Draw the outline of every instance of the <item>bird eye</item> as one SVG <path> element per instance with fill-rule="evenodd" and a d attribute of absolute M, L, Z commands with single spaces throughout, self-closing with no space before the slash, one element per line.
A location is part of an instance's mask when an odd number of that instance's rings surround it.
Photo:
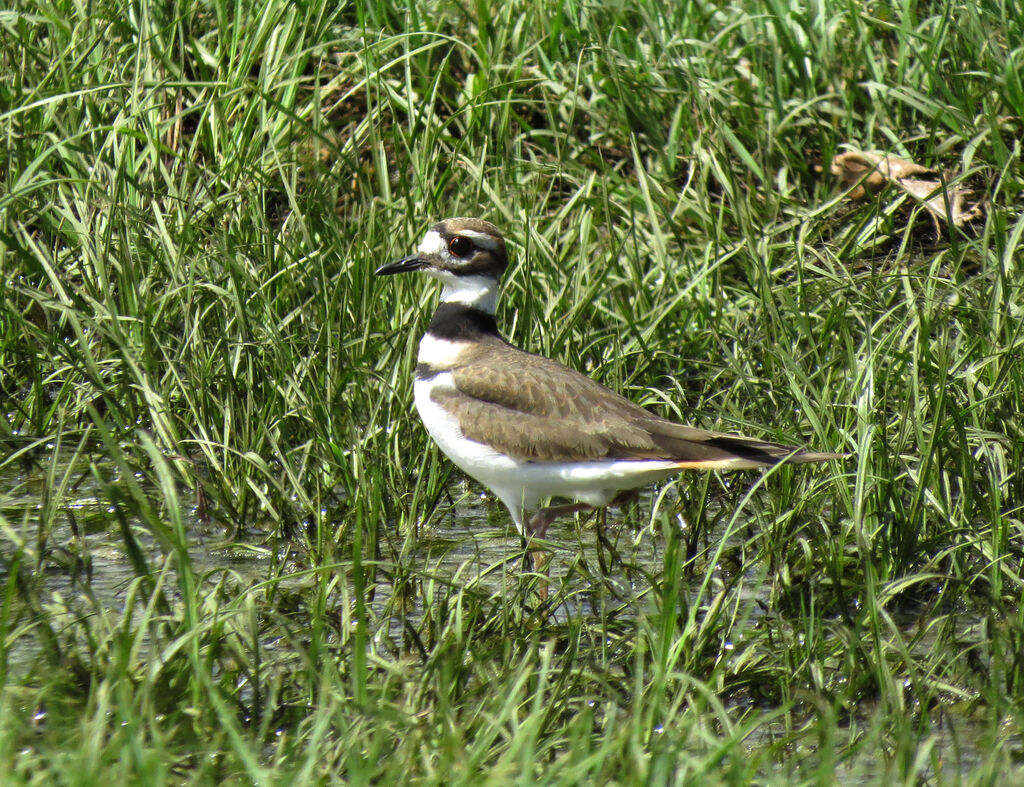
<path fill-rule="evenodd" d="M 457 257 L 463 257 L 467 255 L 473 250 L 474 246 L 472 242 L 467 238 L 463 236 L 454 236 L 449 242 L 448 248 L 450 253 Z"/>

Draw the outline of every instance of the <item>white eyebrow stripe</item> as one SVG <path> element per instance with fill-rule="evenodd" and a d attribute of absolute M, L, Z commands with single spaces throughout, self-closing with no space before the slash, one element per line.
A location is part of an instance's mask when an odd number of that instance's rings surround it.
<path fill-rule="evenodd" d="M 471 239 L 479 246 L 491 250 L 495 250 L 498 246 L 498 241 L 491 235 L 481 232 L 467 229 L 454 232 L 453 235 L 460 235 Z"/>

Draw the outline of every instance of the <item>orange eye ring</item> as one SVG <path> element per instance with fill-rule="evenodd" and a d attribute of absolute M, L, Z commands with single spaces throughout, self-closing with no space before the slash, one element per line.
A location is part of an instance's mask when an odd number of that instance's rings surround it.
<path fill-rule="evenodd" d="M 459 257 L 465 257 L 473 250 L 474 246 L 471 240 L 463 236 L 455 236 L 449 241 L 448 248 L 449 252 L 454 256 Z"/>

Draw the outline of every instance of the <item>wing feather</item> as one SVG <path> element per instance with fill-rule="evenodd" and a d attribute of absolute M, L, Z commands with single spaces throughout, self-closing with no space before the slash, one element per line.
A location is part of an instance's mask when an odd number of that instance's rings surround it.
<path fill-rule="evenodd" d="M 488 346 L 451 371 L 454 388 L 434 391 L 433 398 L 457 417 L 466 438 L 493 445 L 497 450 L 519 460 L 543 462 L 605 460 L 665 460 L 679 462 L 681 467 L 765 467 L 784 459 L 800 462 L 834 458 L 834 454 L 812 454 L 799 449 L 754 439 L 711 432 L 677 424 L 654 415 L 593 380 L 550 359 L 534 355 L 502 342 L 501 347 Z"/>

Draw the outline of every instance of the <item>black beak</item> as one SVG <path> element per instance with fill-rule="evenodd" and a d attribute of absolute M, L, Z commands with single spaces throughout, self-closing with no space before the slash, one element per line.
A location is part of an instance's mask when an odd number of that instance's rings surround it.
<path fill-rule="evenodd" d="M 402 273 L 419 270 L 427 266 L 427 262 L 423 258 L 416 255 L 411 255 L 390 263 L 381 266 L 374 273 L 378 276 Z"/>

